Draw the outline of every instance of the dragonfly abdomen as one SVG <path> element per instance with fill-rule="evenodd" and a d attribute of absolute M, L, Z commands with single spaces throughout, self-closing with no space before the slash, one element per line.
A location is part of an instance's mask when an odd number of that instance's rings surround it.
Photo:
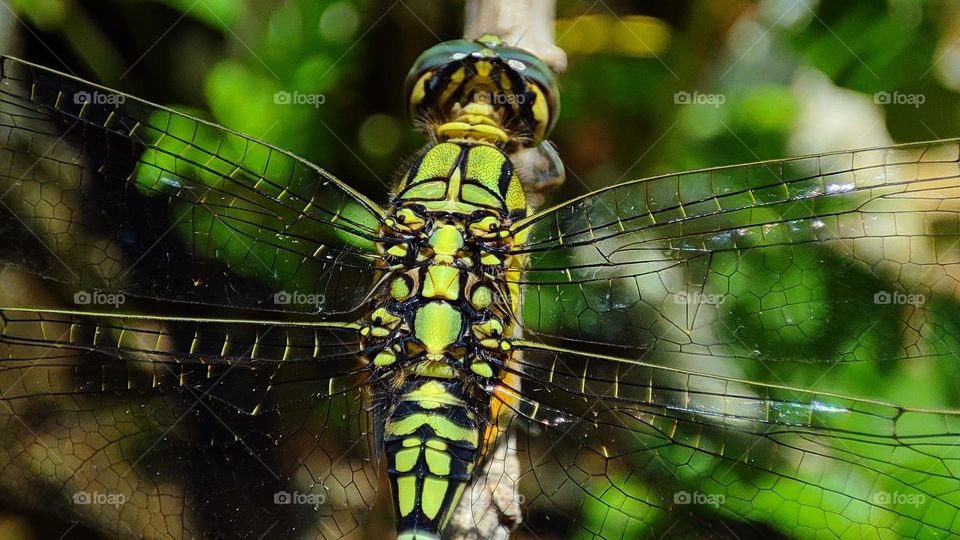
<path fill-rule="evenodd" d="M 464 398 L 462 383 L 418 376 L 407 382 L 384 427 L 384 446 L 398 524 L 398 538 L 407 540 L 429 538 L 439 538 L 439 534 L 449 519 L 471 477 L 480 449 L 481 430 L 485 424 Z"/>

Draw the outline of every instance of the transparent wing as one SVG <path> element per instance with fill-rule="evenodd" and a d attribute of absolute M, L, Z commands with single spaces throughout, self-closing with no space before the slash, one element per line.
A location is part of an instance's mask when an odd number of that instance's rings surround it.
<path fill-rule="evenodd" d="M 356 358 L 360 353 L 355 326 L 323 323 L 306 324 L 277 321 L 185 319 L 84 312 L 8 308 L 0 311 L 0 344 L 7 345 L 7 354 L 0 358 L 0 370 L 8 380 L 3 397 L 11 400 L 14 395 L 32 397 L 106 393 L 121 390 L 160 390 L 189 388 L 206 397 L 218 398 L 249 415 L 314 396 L 336 395 L 366 374 Z"/>
<path fill-rule="evenodd" d="M 367 199 L 312 164 L 283 151 L 221 127 L 16 59 L 0 56 L 0 235 L 5 245 L 4 262 L 56 283 L 67 296 L 97 291 L 164 302 L 333 314 L 355 310 L 373 286 L 375 259 L 372 240 L 376 238 L 382 211 Z"/>
<path fill-rule="evenodd" d="M 568 340 L 694 354 L 816 361 L 872 360 L 952 353 L 958 349 L 956 320 L 943 317 L 943 303 L 955 301 L 960 258 L 957 212 L 960 207 L 958 141 L 945 141 L 727 167 L 641 180 L 604 189 L 534 216 L 515 227 L 517 234 L 529 233 L 529 239 L 515 251 L 530 257 L 531 267 L 522 278 L 524 293 L 523 326 L 533 334 Z M 939 343 L 921 339 L 930 332 L 943 336 Z"/>
<path fill-rule="evenodd" d="M 341 538 L 364 522 L 377 488 L 377 471 L 371 465 L 363 396 L 366 371 L 359 363 L 356 328 L 319 323 L 311 325 L 278 321 L 196 320 L 78 312 L 7 309 L 0 316 L 0 490 L 20 504 L 52 511 L 121 537 L 134 533 L 154 538 L 202 536 L 213 531 L 232 537 L 290 536 L 308 531 L 317 538 Z"/>
<path fill-rule="evenodd" d="M 375 497 L 377 471 L 371 464 L 357 328 L 349 322 L 375 285 L 374 245 L 381 211 L 350 188 L 301 159 L 225 129 L 19 60 L 0 58 L 0 352 L 0 497 L 88 524 L 113 536 L 174 537 L 294 537 L 340 538 L 359 529 Z"/>
<path fill-rule="evenodd" d="M 525 505 L 525 524 L 537 532 L 583 530 L 606 540 L 652 536 L 693 537 L 708 531 L 717 537 L 833 537 L 851 530 L 868 537 L 944 537 L 960 533 L 960 412 L 906 407 L 832 394 L 801 386 L 775 385 L 593 353 L 573 351 L 528 342 L 517 344 L 524 357 L 515 372 L 519 381 L 504 386 L 497 395 L 516 415 L 504 428 L 518 434 L 515 445 L 519 466 L 513 474 Z M 488 478 L 487 483 L 505 482 L 503 478 Z"/>
<path fill-rule="evenodd" d="M 960 414 L 950 382 L 957 375 L 960 329 L 956 298 L 960 258 L 958 141 L 943 141 L 713 169 L 630 182 L 590 194 L 517 223 L 515 233 L 528 236 L 515 254 L 529 258 L 530 270 L 522 276 L 525 341 L 516 344 L 522 355 L 511 389 L 520 449 L 528 464 L 523 473 L 531 513 L 563 516 L 605 539 L 662 534 L 683 536 L 707 529 L 722 537 L 745 535 L 803 537 L 857 535 L 927 537 L 958 534 Z"/>

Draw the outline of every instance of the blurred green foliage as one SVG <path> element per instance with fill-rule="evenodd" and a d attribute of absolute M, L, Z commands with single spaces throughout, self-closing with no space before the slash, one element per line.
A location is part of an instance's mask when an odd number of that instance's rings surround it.
<path fill-rule="evenodd" d="M 704 2 L 640 8 L 627 1 L 609 2 L 606 10 L 581 0 L 559 1 L 559 42 L 572 45 L 568 72 L 561 77 L 562 115 L 554 136 L 570 172 L 570 182 L 555 200 L 620 180 L 664 172 L 789 156 L 808 149 L 791 146 L 805 98 L 797 84 L 799 75 L 816 70 L 839 89 L 854 91 L 870 104 L 876 92 L 924 95 L 922 106 L 879 104 L 876 111 L 884 124 L 862 127 L 863 132 L 886 128 L 897 142 L 953 137 L 959 109 L 955 54 L 949 47 L 957 34 L 955 8 L 946 3 L 915 0 L 795 3 L 775 0 L 760 2 Z M 376 197 L 399 163 L 424 141 L 409 130 L 401 93 L 403 76 L 417 54 L 440 40 L 459 37 L 462 6 L 416 0 L 399 5 L 379 0 L 294 0 L 286 2 L 222 1 L 195 3 L 179 0 L 82 3 L 50 0 L 13 3 L 21 17 L 45 32 L 40 38 L 60 39 L 64 60 L 83 74 L 105 74 L 100 81 L 158 102 L 196 106 L 215 121 L 299 153 Z M 322 101 L 293 106 L 273 103 L 277 92 L 323 95 Z M 677 92 L 723 97 L 720 105 L 688 106 L 675 101 Z M 591 52 L 581 52 L 597 33 L 615 30 Z"/>

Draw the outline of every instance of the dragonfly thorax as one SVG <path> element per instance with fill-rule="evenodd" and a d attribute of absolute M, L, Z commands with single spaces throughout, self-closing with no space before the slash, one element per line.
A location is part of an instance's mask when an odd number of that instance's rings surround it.
<path fill-rule="evenodd" d="M 493 389 L 510 361 L 513 350 L 508 339 L 514 325 L 510 292 L 503 292 L 500 279 L 517 261 L 508 253 L 513 241 L 508 228 L 511 205 L 504 198 L 516 180 L 506 156 L 491 146 L 445 143 L 431 148 L 407 175 L 382 230 L 380 250 L 385 268 L 379 306 L 362 329 L 362 347 L 372 372 L 377 402 L 374 408 L 378 445 L 384 452 L 393 491 L 399 531 L 440 531 L 444 527 L 485 451 L 489 428 L 496 423 L 492 413 Z"/>
<path fill-rule="evenodd" d="M 461 139 L 454 142 L 444 142 L 431 146 L 417 158 L 403 176 L 393 200 L 392 216 L 387 221 L 388 228 L 400 230 L 410 229 L 405 219 L 426 219 L 431 216 L 452 215 L 464 221 L 473 221 L 476 216 L 490 216 L 502 223 L 504 231 L 509 223 L 526 216 L 528 208 L 525 190 L 508 155 L 495 146 L 468 139 Z M 480 123 L 469 125 L 464 123 L 461 134 L 472 133 L 484 125 Z M 420 222 L 411 222 L 414 227 L 421 226 Z"/>
<path fill-rule="evenodd" d="M 502 366 L 507 359 L 509 347 L 501 338 L 512 328 L 513 308 L 497 280 L 514 264 L 513 257 L 506 254 L 512 242 L 510 236 L 500 234 L 502 224 L 494 214 L 476 214 L 469 216 L 445 213 L 430 213 L 416 207 L 402 207 L 395 212 L 394 227 L 384 231 L 385 240 L 381 248 L 384 260 L 388 264 L 381 307 L 373 312 L 363 333 L 370 360 L 377 369 L 400 370 L 399 379 L 411 376 L 469 380 L 483 386 L 484 380 L 493 377 L 497 366 Z"/>

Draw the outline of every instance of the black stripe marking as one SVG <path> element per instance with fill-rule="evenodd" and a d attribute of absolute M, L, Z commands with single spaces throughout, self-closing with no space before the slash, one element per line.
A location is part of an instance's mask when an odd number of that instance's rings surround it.
<path fill-rule="evenodd" d="M 512 179 L 513 169 L 512 164 L 509 159 L 504 159 L 501 169 L 500 176 L 498 180 L 498 188 L 500 192 L 500 199 L 504 201 L 504 206 L 506 206 L 506 196 Z"/>
<path fill-rule="evenodd" d="M 403 187 L 405 187 L 404 191 L 410 187 L 410 181 L 417 176 L 417 174 L 425 157 L 429 152 L 432 146 L 425 151 L 423 151 L 420 155 L 409 168 L 405 178 L 407 185 Z"/>

